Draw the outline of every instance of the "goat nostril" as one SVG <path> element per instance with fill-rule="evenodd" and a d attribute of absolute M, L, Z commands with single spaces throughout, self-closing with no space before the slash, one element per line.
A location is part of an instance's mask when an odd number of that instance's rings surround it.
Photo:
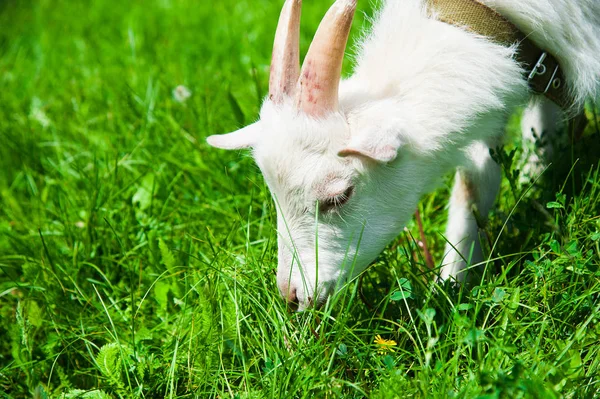
<path fill-rule="evenodd" d="M 285 284 L 280 285 L 280 291 L 283 298 L 286 302 L 287 306 L 293 311 L 297 310 L 299 305 L 297 295 L 297 291 L 296 287 Z"/>
<path fill-rule="evenodd" d="M 297 295 L 297 291 L 295 287 L 293 287 L 288 291 L 287 302 L 290 303 L 296 303 L 298 302 Z"/>
<path fill-rule="evenodd" d="M 288 291 L 286 296 L 285 297 L 286 303 L 288 307 L 291 311 L 297 311 L 297 310 L 299 306 L 297 295 L 297 291 L 295 287 L 291 287 Z"/>

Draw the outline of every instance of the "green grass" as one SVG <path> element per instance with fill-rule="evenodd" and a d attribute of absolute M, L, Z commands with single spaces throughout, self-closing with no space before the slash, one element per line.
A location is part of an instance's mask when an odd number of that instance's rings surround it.
<path fill-rule="evenodd" d="M 275 209 L 259 171 L 247 154 L 209 149 L 203 140 L 207 135 L 229 131 L 255 119 L 267 86 L 271 42 L 281 4 L 267 0 L 86 2 L 16 0 L 0 2 L 0 387 L 1 397 L 103 398 L 107 397 L 306 398 L 316 397 L 427 398 L 594 398 L 600 396 L 600 170 L 598 166 L 598 123 L 590 124 L 582 141 L 566 149 L 563 156 L 534 186 L 518 184 L 516 173 L 520 151 L 510 157 L 517 140 L 499 155 L 506 176 L 496 208 L 485 231 L 493 248 L 485 277 L 472 288 L 431 287 L 432 273 L 427 271 L 417 242 L 418 230 L 414 223 L 393 242 L 358 283 L 354 282 L 325 309 L 297 314 L 287 313 L 275 286 L 276 252 Z M 436 261 L 440 263 L 447 186 L 420 202 L 426 236 Z M 302 50 L 306 49 L 324 8 L 320 2 L 304 2 Z M 183 84 L 193 93 L 186 102 L 176 102 L 171 91 Z M 398 344 L 390 352 L 373 343 L 377 334 Z M 366 18 L 359 14 L 353 37 Z M 366 0 L 359 4 L 368 14 L 373 12 Z M 508 127 L 515 137 L 517 117 Z"/>

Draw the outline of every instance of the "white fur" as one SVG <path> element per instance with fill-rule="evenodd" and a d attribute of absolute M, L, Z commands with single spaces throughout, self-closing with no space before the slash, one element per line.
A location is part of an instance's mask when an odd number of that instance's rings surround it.
<path fill-rule="evenodd" d="M 428 18 L 421 0 L 388 0 L 377 14 L 371 31 L 363 38 L 353 75 L 340 85 L 340 111 L 318 120 L 297 112 L 292 99 L 280 106 L 265 101 L 257 127 L 262 133 L 245 139 L 239 135 L 224 136 L 216 145 L 222 148 L 251 147 L 277 204 L 279 241 L 278 285 L 283 292 L 293 289 L 301 309 L 316 303 L 322 303 L 332 291 L 365 268 L 399 232 L 412 215 L 421 196 L 433 188 L 444 175 L 458 168 L 457 183 L 450 202 L 446 266 L 441 271 L 441 278 L 463 280 L 465 266 L 472 248 L 471 264 L 481 260 L 477 226 L 471 211 L 474 205 L 484 217 L 493 204 L 499 182 L 499 168 L 490 158 L 487 148 L 500 142 L 507 117 L 517 106 L 525 103 L 530 96 L 520 65 L 513 60 L 514 49 L 500 46 L 457 27 Z M 487 0 L 486 3 L 500 11 L 563 61 L 569 84 L 579 107 L 585 98 L 597 94 L 600 71 L 600 2 L 596 0 L 567 1 L 563 0 Z M 350 185 L 355 185 L 354 193 L 347 203 L 333 212 L 317 215 L 317 204 L 342 192 Z M 343 149 L 346 157 L 337 156 Z"/>
<path fill-rule="evenodd" d="M 482 2 L 495 9 L 517 26 L 537 44 L 557 57 L 564 71 L 571 93 L 575 99 L 574 108 L 580 108 L 587 98 L 595 98 L 599 95 L 600 47 L 600 1 L 594 0 L 535 0 L 531 1 L 517 0 L 483 0 Z"/>
<path fill-rule="evenodd" d="M 564 147 L 569 136 L 564 132 L 565 128 L 564 111 L 553 102 L 543 97 L 540 98 L 533 98 L 525 109 L 521 120 L 522 142 L 523 147 L 522 153 L 520 181 L 525 184 L 539 177 L 544 171 L 553 157 L 556 148 Z"/>

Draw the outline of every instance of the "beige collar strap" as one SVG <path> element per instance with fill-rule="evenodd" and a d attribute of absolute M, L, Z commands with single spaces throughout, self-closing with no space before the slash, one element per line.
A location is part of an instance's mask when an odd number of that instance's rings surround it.
<path fill-rule="evenodd" d="M 572 103 L 565 86 L 565 79 L 561 68 L 557 60 L 553 55 L 542 49 L 530 40 L 513 24 L 497 12 L 476 0 L 428 0 L 431 15 L 439 21 L 458 26 L 482 36 L 485 36 L 497 43 L 508 46 L 517 44 L 517 53 L 516 58 L 522 65 L 526 71 L 528 83 L 533 92 L 544 95 L 564 109 L 569 109 Z"/>

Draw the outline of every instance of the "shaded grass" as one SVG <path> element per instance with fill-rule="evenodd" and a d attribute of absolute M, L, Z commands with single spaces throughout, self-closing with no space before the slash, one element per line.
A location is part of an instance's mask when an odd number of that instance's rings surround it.
<path fill-rule="evenodd" d="M 589 127 L 583 140 L 533 187 L 519 184 L 514 174 L 519 164 L 502 151 L 506 180 L 486 231 L 494 241 L 502 230 L 482 284 L 463 289 L 447 286 L 431 290 L 431 273 L 427 271 L 417 243 L 418 229 L 411 224 L 365 274 L 360 285 L 354 282 L 325 309 L 297 314 L 287 313 L 275 288 L 276 244 L 273 203 L 257 169 L 247 155 L 209 150 L 203 139 L 209 134 L 231 130 L 253 120 L 266 90 L 270 47 L 280 5 L 270 1 L 225 1 L 212 4 L 166 1 L 117 3 L 106 1 L 84 3 L 42 0 L 32 3 L 9 1 L 0 3 L 0 352 L 0 389 L 6 397 L 42 396 L 59 397 L 333 397 L 597 397 L 600 362 L 598 343 L 600 210 L 596 123 Z M 435 260 L 440 263 L 447 187 L 423 199 L 420 209 Z M 324 7 L 305 2 L 301 50 L 305 50 Z M 171 91 L 184 84 L 193 94 L 186 102 L 177 102 Z M 377 334 L 398 344 L 388 352 L 372 342 Z M 372 12 L 367 2 L 359 2 L 366 12 Z M 359 13 L 355 29 L 364 23 Z"/>

